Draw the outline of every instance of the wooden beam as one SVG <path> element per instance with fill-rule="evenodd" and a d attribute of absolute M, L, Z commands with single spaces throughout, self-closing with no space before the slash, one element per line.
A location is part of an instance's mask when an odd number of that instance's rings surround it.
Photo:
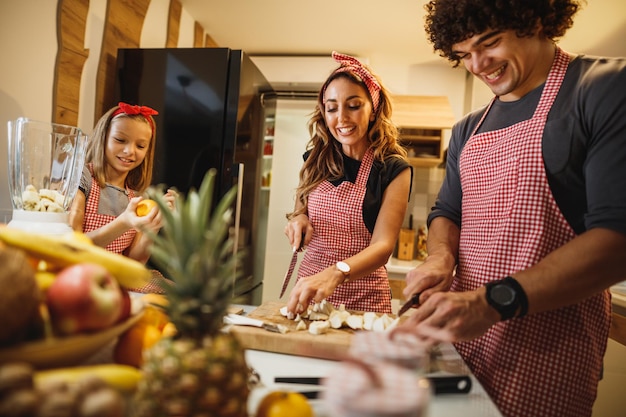
<path fill-rule="evenodd" d="M 89 0 L 59 0 L 57 7 L 57 37 L 58 47 L 56 59 L 53 85 L 52 122 L 76 126 L 78 122 L 78 118 L 80 91 L 80 85 L 84 64 L 90 52 L 84 48 L 86 22 L 89 6 Z"/>
<path fill-rule="evenodd" d="M 219 46 L 210 35 L 206 34 L 205 38 L 205 42 L 204 46 L 207 47 L 219 47 Z"/>
<path fill-rule="evenodd" d="M 103 35 L 102 45 L 96 81 L 95 121 L 99 119 L 105 111 L 114 105 L 114 95 L 117 52 L 118 48 L 139 48 L 143 23 L 151 0 L 135 0 L 131 2 L 124 0 L 108 0 Z"/>
<path fill-rule="evenodd" d="M 178 43 L 180 28 L 180 24 L 182 8 L 182 3 L 178 0 L 171 0 L 170 3 L 168 15 L 168 19 L 167 36 L 166 47 L 170 48 L 174 48 L 178 47 Z"/>
<path fill-rule="evenodd" d="M 194 47 L 203 47 L 204 37 L 204 30 L 202 26 L 196 21 L 194 24 Z"/>

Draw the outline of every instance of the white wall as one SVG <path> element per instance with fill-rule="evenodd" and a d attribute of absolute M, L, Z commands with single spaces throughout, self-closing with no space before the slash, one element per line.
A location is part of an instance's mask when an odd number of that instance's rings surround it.
<path fill-rule="evenodd" d="M 2 54 L 2 65 L 0 65 L 0 222 L 6 221 L 11 209 L 8 188 L 7 159 L 7 121 L 23 116 L 38 120 L 51 120 L 52 110 L 52 90 L 56 52 L 56 3 L 48 0 L 29 0 L 27 1 L 1 1 L 0 6 L 0 50 Z"/>
<path fill-rule="evenodd" d="M 299 172 L 303 161 L 302 156 L 309 138 L 306 124 L 315 106 L 315 100 L 277 100 L 272 170 L 272 183 L 269 202 L 263 293 L 263 301 L 277 300 L 285 273 L 289 264 L 292 252 L 288 241 L 283 231 L 286 224 L 285 214 L 293 211 L 295 200 L 295 190 L 299 181 Z M 298 274 L 295 270 L 288 289 L 283 299 L 286 300 Z"/>

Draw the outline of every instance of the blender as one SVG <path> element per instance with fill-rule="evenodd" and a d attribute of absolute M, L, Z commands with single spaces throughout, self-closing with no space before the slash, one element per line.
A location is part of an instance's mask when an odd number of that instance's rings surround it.
<path fill-rule="evenodd" d="M 77 127 L 33 120 L 26 118 L 19 118 L 8 122 L 8 169 L 9 187 L 12 203 L 12 218 L 7 226 L 38 233 L 61 235 L 72 231 L 69 222 L 69 209 L 77 191 L 83 168 L 88 137 Z"/>

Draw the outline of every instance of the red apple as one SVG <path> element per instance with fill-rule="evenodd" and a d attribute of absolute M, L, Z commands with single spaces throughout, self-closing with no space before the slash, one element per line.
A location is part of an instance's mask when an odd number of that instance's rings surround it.
<path fill-rule="evenodd" d="M 59 272 L 54 282 L 48 289 L 46 295 L 46 301 L 53 326 L 60 334 L 69 335 L 81 332 L 96 331 L 109 327 L 118 321 L 123 309 L 123 297 L 118 282 L 102 265 L 83 263 L 68 267 Z"/>
<path fill-rule="evenodd" d="M 117 321 L 120 322 L 124 321 L 130 317 L 132 312 L 132 301 L 129 293 L 126 289 L 121 286 L 119 286 L 122 297 L 122 306 L 120 315 Z"/>

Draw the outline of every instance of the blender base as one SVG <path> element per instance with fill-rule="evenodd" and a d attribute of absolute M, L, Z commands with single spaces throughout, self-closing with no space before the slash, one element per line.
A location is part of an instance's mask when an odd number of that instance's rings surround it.
<path fill-rule="evenodd" d="M 40 212 L 21 210 L 13 210 L 12 219 L 7 226 L 34 233 L 38 233 L 50 235 L 61 235 L 69 233 L 73 231 L 69 224 L 69 214 L 66 212 L 60 213 Z"/>

